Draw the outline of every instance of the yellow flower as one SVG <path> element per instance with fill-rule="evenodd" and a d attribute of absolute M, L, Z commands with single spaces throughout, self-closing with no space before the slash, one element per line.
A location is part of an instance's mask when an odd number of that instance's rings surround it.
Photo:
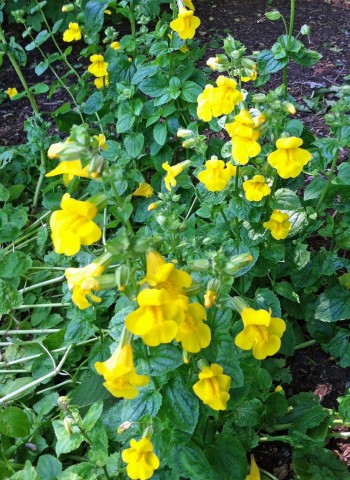
<path fill-rule="evenodd" d="M 225 164 L 222 160 L 216 159 L 218 158 L 213 155 L 211 159 L 206 161 L 205 165 L 206 169 L 198 174 L 198 178 L 200 182 L 204 184 L 207 189 L 212 192 L 224 190 L 231 179 L 236 173 L 236 168 L 229 162 Z"/>
<path fill-rule="evenodd" d="M 255 175 L 252 180 L 248 180 L 243 183 L 243 188 L 245 192 L 245 196 L 248 201 L 260 201 L 264 197 L 270 194 L 271 190 L 269 186 L 265 182 L 265 177 L 261 175 Z"/>
<path fill-rule="evenodd" d="M 144 437 L 139 441 L 132 439 L 130 442 L 130 447 L 132 447 L 122 451 L 122 458 L 125 463 L 127 463 L 127 474 L 130 479 L 135 480 L 147 480 L 151 478 L 155 470 L 159 468 L 160 463 L 158 458 L 153 451 L 153 446 L 151 442 L 148 438 Z"/>
<path fill-rule="evenodd" d="M 18 92 L 16 88 L 8 88 L 6 91 L 6 93 L 9 97 L 10 98 L 14 97 L 14 96 L 18 95 Z"/>
<path fill-rule="evenodd" d="M 99 149 L 100 148 L 106 150 L 108 147 L 106 143 L 106 138 L 104 134 L 98 134 L 100 135 L 95 135 L 92 137 L 98 140 Z"/>
<path fill-rule="evenodd" d="M 154 202 L 149 205 L 148 206 L 147 210 L 150 211 L 156 210 L 162 203 L 162 201 L 157 201 L 155 202 Z"/>
<path fill-rule="evenodd" d="M 217 297 L 217 293 L 213 290 L 208 289 L 205 294 L 204 297 L 204 304 L 206 308 L 209 308 L 214 305 Z"/>
<path fill-rule="evenodd" d="M 219 365 L 214 363 L 210 366 L 203 367 L 201 373 L 199 373 L 199 381 L 192 387 L 195 393 L 203 402 L 205 404 L 209 406 L 214 410 L 226 410 L 227 406 L 227 402 L 230 398 L 229 391 L 231 383 L 231 378 L 227 375 L 223 373 L 223 368 Z"/>
<path fill-rule="evenodd" d="M 96 362 L 94 366 L 99 374 L 104 376 L 105 381 L 104 386 L 112 395 L 119 398 L 132 399 L 136 397 L 139 393 L 136 387 L 140 387 L 149 384 L 149 377 L 146 375 L 141 375 L 137 374 L 134 365 L 133 350 L 131 344 L 127 344 L 118 347 L 111 357 L 106 362 Z"/>
<path fill-rule="evenodd" d="M 145 182 L 141 184 L 140 184 L 138 188 L 133 192 L 132 196 L 139 196 L 143 197 L 150 198 L 154 193 L 152 186 L 146 182 Z"/>
<path fill-rule="evenodd" d="M 279 393 L 281 392 L 282 394 L 284 391 L 284 390 L 282 386 L 280 385 L 278 385 L 274 390 L 274 392 Z"/>
<path fill-rule="evenodd" d="M 184 294 L 182 289 L 191 287 L 192 281 L 191 276 L 186 272 L 176 269 L 174 263 L 167 263 L 158 252 L 149 251 L 146 258 L 147 268 L 146 276 L 139 282 L 141 284 L 146 283 L 151 287 L 155 287 L 159 289 L 166 289 L 168 293 L 170 293 L 173 299 L 178 296 Z"/>
<path fill-rule="evenodd" d="M 202 349 L 209 346 L 211 339 L 211 333 L 210 329 L 203 321 L 207 319 L 206 311 L 202 305 L 198 303 L 193 303 L 188 306 L 187 312 L 186 310 L 184 320 L 180 323 L 176 337 L 176 341 L 182 344 L 183 349 L 191 353 L 197 353 Z"/>
<path fill-rule="evenodd" d="M 107 75 L 103 75 L 105 76 L 95 78 L 94 83 L 94 84 L 98 90 L 99 89 L 109 86 L 108 73 Z"/>
<path fill-rule="evenodd" d="M 58 166 L 54 169 L 49 172 L 44 176 L 48 177 L 52 177 L 58 175 L 63 175 L 63 181 L 66 186 L 72 181 L 75 176 L 86 178 L 90 178 L 89 169 L 89 165 L 83 168 L 80 160 L 73 160 L 71 161 L 64 161 L 60 162 Z"/>
<path fill-rule="evenodd" d="M 96 207 L 93 203 L 86 201 L 80 201 L 70 198 L 70 195 L 67 193 L 63 195 L 61 203 L 61 210 L 54 211 L 51 216 L 50 221 L 51 235 L 55 251 L 59 254 L 64 254 L 69 256 L 74 255 L 80 250 L 81 245 L 91 245 L 100 239 L 102 234 L 101 229 L 91 220 L 97 215 L 98 211 Z"/>
<path fill-rule="evenodd" d="M 291 222 L 289 222 L 289 215 L 278 210 L 273 210 L 269 221 L 262 224 L 266 229 L 270 230 L 273 238 L 277 240 L 285 239 L 288 235 L 291 228 Z"/>
<path fill-rule="evenodd" d="M 170 166 L 168 162 L 166 162 L 162 164 L 162 168 L 167 172 L 167 174 L 164 179 L 166 188 L 169 191 L 171 191 L 171 187 L 175 187 L 177 183 L 175 179 L 176 176 L 180 175 L 183 171 L 191 162 L 187 160 L 182 162 L 178 164 L 171 166 Z"/>
<path fill-rule="evenodd" d="M 67 30 L 64 32 L 63 37 L 63 41 L 68 42 L 77 41 L 81 39 L 82 37 L 81 30 L 78 24 L 74 22 L 70 22 Z"/>
<path fill-rule="evenodd" d="M 120 48 L 120 43 L 117 41 L 115 41 L 111 43 L 110 46 L 111 48 L 115 50 L 119 50 L 121 47 Z"/>
<path fill-rule="evenodd" d="M 103 55 L 95 54 L 91 56 L 90 57 L 91 64 L 88 68 L 88 71 L 92 74 L 97 77 L 103 77 L 108 75 L 107 68 L 109 63 L 105 62 L 104 63 L 104 59 Z"/>
<path fill-rule="evenodd" d="M 177 19 L 173 20 L 170 24 L 170 28 L 174 31 L 178 33 L 179 37 L 184 40 L 187 39 L 191 39 L 195 36 L 195 31 L 199 26 L 201 22 L 199 18 L 195 16 L 192 10 L 188 10 L 185 8 L 180 8 Z"/>
<path fill-rule="evenodd" d="M 193 3 L 192 0 L 183 0 L 184 5 L 188 8 L 193 11 L 195 11 L 195 8 Z"/>
<path fill-rule="evenodd" d="M 279 138 L 276 143 L 277 150 L 268 155 L 268 162 L 272 167 L 276 169 L 280 177 L 284 179 L 293 178 L 297 177 L 301 172 L 303 167 L 310 161 L 312 156 L 311 153 L 304 149 L 299 148 L 303 143 L 302 139 L 295 137 L 291 137 L 287 138 Z"/>
<path fill-rule="evenodd" d="M 270 313 L 262 309 L 256 310 L 247 306 L 241 312 L 241 317 L 243 322 L 244 328 L 235 338 L 234 342 L 236 346 L 244 350 L 248 350 L 252 349 L 253 356 L 258 360 L 262 360 L 277 353 L 281 346 L 281 338 L 286 328 L 285 322 L 279 318 L 272 318 Z"/>
<path fill-rule="evenodd" d="M 198 96 L 197 114 L 199 118 L 205 121 L 210 121 L 212 117 L 217 117 L 224 114 L 226 115 L 232 112 L 235 106 L 243 100 L 243 94 L 236 89 L 237 84 L 234 80 L 221 75 L 216 80 L 217 88 L 207 84 L 203 92 L 203 93 Z"/>
<path fill-rule="evenodd" d="M 261 480 L 260 472 L 255 460 L 254 455 L 252 455 L 250 456 L 251 460 L 250 471 L 249 475 L 246 478 L 246 480 Z"/>
<path fill-rule="evenodd" d="M 249 75 L 247 76 L 241 76 L 241 81 L 245 82 L 254 81 L 257 79 L 257 72 L 255 64 L 250 72 L 249 70 Z"/>
<path fill-rule="evenodd" d="M 178 328 L 178 324 L 184 320 L 184 312 L 168 293 L 165 289 L 145 289 L 140 292 L 137 297 L 137 301 L 139 305 L 138 309 L 128 315 L 125 320 L 125 325 L 128 331 L 136 335 L 140 335 L 144 343 L 149 346 L 157 346 L 163 343 L 169 343 L 175 338 Z"/>
<path fill-rule="evenodd" d="M 109 9 L 105 9 L 107 10 L 104 10 L 104 14 L 111 15 L 112 13 Z"/>
<path fill-rule="evenodd" d="M 255 141 L 259 138 L 260 134 L 256 129 L 255 124 L 250 114 L 247 110 L 242 110 L 239 115 L 235 115 L 235 122 L 226 124 L 225 127 L 232 140 L 232 156 L 235 161 L 241 165 L 245 165 L 249 160 L 249 158 L 254 157 L 260 153 L 261 149 L 260 145 Z"/>
<path fill-rule="evenodd" d="M 88 297 L 95 302 L 100 303 L 101 299 L 93 294 L 92 290 L 99 290 L 98 280 L 95 280 L 95 277 L 99 277 L 104 271 L 104 267 L 95 263 L 93 263 L 81 268 L 67 268 L 65 271 L 65 276 L 67 280 L 68 288 L 73 291 L 72 294 L 72 300 L 74 304 L 78 306 L 79 309 L 85 309 L 91 306 L 91 304 L 87 298 Z"/>

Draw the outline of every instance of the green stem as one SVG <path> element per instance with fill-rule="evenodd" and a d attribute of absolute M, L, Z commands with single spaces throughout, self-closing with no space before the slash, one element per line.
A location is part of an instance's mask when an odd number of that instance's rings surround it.
<path fill-rule="evenodd" d="M 0 335 L 13 335 L 42 334 L 47 334 L 56 333 L 61 331 L 61 329 L 31 329 L 27 330 L 2 330 L 0 331 Z"/>
<path fill-rule="evenodd" d="M 112 188 L 117 205 L 119 208 L 123 208 L 123 201 L 118 192 L 116 188 L 113 180 L 110 175 L 110 171 L 108 167 L 106 167 L 106 171 L 109 179 L 109 182 Z M 126 220 L 124 223 L 127 228 L 129 232 L 129 233 L 133 235 L 134 233 L 132 226 L 129 220 Z"/>
<path fill-rule="evenodd" d="M 295 16 L 295 0 L 291 0 L 290 9 L 289 29 L 287 43 L 287 49 L 288 63 L 284 66 L 283 73 L 284 96 L 284 98 L 286 101 L 288 94 L 287 75 L 289 59 L 289 52 L 291 44 L 291 39 L 293 35 L 294 24 Z"/>
<path fill-rule="evenodd" d="M 295 350 L 299 350 L 316 344 L 317 343 L 316 340 L 311 340 L 304 342 L 295 346 Z"/>
<path fill-rule="evenodd" d="M 40 191 L 42 184 L 43 181 L 45 177 L 46 167 L 46 155 L 43 149 L 41 149 L 40 152 L 40 173 L 39 178 L 37 182 L 33 199 L 33 203 L 31 207 L 36 208 L 38 203 Z"/>
<path fill-rule="evenodd" d="M 43 308 L 62 307 L 70 307 L 71 305 L 71 303 L 48 303 L 46 304 L 34 304 L 22 305 L 18 307 L 13 308 L 19 310 L 20 310 L 32 308 Z"/>
<path fill-rule="evenodd" d="M 19 293 L 22 294 L 28 291 L 33 290 L 37 288 L 59 282 L 63 281 L 65 279 L 65 275 L 62 275 L 62 276 L 54 278 L 54 279 L 47 280 L 34 285 L 32 285 L 28 287 L 24 287 L 23 289 L 19 290 Z"/>
<path fill-rule="evenodd" d="M 260 437 L 259 439 L 259 442 L 272 442 L 279 441 L 287 443 L 290 443 L 290 440 L 288 436 L 268 436 L 264 437 Z"/>
<path fill-rule="evenodd" d="M 331 185 L 331 182 L 333 178 L 334 174 L 334 170 L 335 170 L 338 158 L 338 150 L 337 150 L 334 157 L 329 174 L 327 182 L 322 192 L 315 210 L 317 214 L 326 196 Z"/>
<path fill-rule="evenodd" d="M 136 50 L 136 30 L 135 11 L 134 0 L 130 0 L 130 22 L 132 39 L 133 39 L 135 47 L 132 53 L 133 60 L 134 58 L 135 60 Z"/>

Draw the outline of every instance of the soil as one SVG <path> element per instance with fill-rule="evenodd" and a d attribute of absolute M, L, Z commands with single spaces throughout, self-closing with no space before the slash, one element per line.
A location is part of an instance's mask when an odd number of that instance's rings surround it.
<path fill-rule="evenodd" d="M 314 96 L 318 88 L 328 88 L 342 83 L 345 76 L 350 73 L 350 57 L 348 53 L 350 45 L 350 0 L 304 0 L 296 3 L 295 32 L 305 23 L 311 26 L 311 39 L 303 38 L 308 47 L 322 53 L 322 58 L 318 64 L 311 68 L 303 67 L 293 64 L 289 70 L 289 90 L 299 105 L 305 105 L 304 98 Z M 248 53 L 257 50 L 269 49 L 278 37 L 283 34 L 283 24 L 279 22 L 271 22 L 263 15 L 268 9 L 277 8 L 284 16 L 289 17 L 289 1 L 283 0 L 194 0 L 197 15 L 202 19 L 198 37 L 207 47 L 206 58 L 222 52 L 220 39 L 228 33 L 246 45 Z M 320 397 L 321 403 L 328 408 L 337 408 L 337 397 L 344 394 L 344 389 L 349 386 L 350 369 L 343 369 L 317 346 L 298 351 L 290 365 L 293 376 L 292 384 L 286 388 L 288 395 L 310 390 Z M 28 100 L 24 98 L 17 102 L 12 102 L 6 98 L 0 105 L 0 145 L 14 145 L 27 141 L 22 122 L 32 114 Z M 254 452 L 259 466 L 274 475 L 279 480 L 294 480 L 291 466 L 291 451 L 286 444 L 278 442 L 261 444 Z M 299 113 L 296 117 L 302 119 L 317 136 L 326 136 L 328 131 L 322 119 L 325 112 L 318 116 L 313 112 Z M 37 77 L 32 67 L 42 59 L 36 52 L 30 52 L 28 66 L 22 69 L 30 86 L 40 81 L 50 83 L 53 78 L 50 73 L 46 73 L 41 77 Z M 66 92 L 59 89 L 49 101 L 44 94 L 36 97 L 40 110 L 46 112 L 53 111 L 67 100 Z M 15 77 L 9 61 L 5 59 L 0 72 L 0 89 L 5 90 L 9 87 L 20 87 L 20 83 Z M 332 439 L 328 446 L 339 458 L 350 466 L 350 442 L 342 439 Z M 282 83 L 281 72 L 273 75 L 267 88 L 274 88 Z M 11 26 L 9 32 L 20 38 L 17 26 Z M 53 47 L 48 41 L 44 46 L 53 52 Z M 77 51 L 73 51 L 72 57 L 77 59 Z"/>

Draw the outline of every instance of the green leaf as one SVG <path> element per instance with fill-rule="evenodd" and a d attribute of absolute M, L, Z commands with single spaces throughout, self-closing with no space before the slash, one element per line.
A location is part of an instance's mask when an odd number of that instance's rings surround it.
<path fill-rule="evenodd" d="M 284 131 L 289 133 L 291 136 L 300 137 L 304 129 L 303 124 L 300 120 L 293 119 L 288 121 L 284 128 Z"/>
<path fill-rule="evenodd" d="M 347 470 L 346 464 L 342 462 L 329 450 L 321 448 L 303 449 L 297 448 L 293 450 L 293 465 L 298 479 L 303 480 L 350 480 L 350 474 Z"/>
<path fill-rule="evenodd" d="M 140 83 L 139 88 L 144 94 L 152 98 L 161 96 L 165 93 L 166 81 L 163 75 L 158 73 L 152 77 L 147 78 Z"/>
<path fill-rule="evenodd" d="M 111 0 L 90 0 L 85 6 L 83 11 L 84 17 L 84 25 L 87 30 L 91 33 L 96 33 L 102 28 L 104 20 L 104 11 L 108 6 Z"/>
<path fill-rule="evenodd" d="M 103 403 L 100 399 L 100 401 L 93 403 L 92 405 L 85 416 L 83 420 L 84 427 L 87 432 L 89 432 L 93 428 L 100 417 L 102 413 L 103 407 Z"/>
<path fill-rule="evenodd" d="M 274 73 L 282 69 L 288 62 L 288 58 L 286 57 L 279 59 L 275 59 L 273 51 L 269 50 L 270 51 L 264 50 L 258 56 L 258 68 L 259 74 L 264 75 Z"/>
<path fill-rule="evenodd" d="M 14 278 L 18 277 L 22 275 L 31 267 L 32 263 L 32 259 L 23 253 L 23 252 L 15 251 L 3 257 L 0 261 L 0 277 L 5 278 Z"/>
<path fill-rule="evenodd" d="M 39 76 L 43 74 L 47 69 L 49 67 L 49 63 L 47 59 L 44 59 L 46 60 L 40 62 L 35 68 L 35 73 Z"/>
<path fill-rule="evenodd" d="M 217 439 L 214 445 L 206 448 L 205 452 L 213 470 L 214 476 L 209 478 L 213 480 L 245 480 L 246 478 L 247 467 L 246 452 L 239 440 L 235 437 L 231 435 L 221 434 Z"/>
<path fill-rule="evenodd" d="M 320 320 L 324 322 L 335 322 L 343 320 L 346 320 L 350 318 L 350 291 L 341 285 L 336 286 L 332 287 L 321 294 L 316 304 L 315 318 Z"/>
<path fill-rule="evenodd" d="M 25 437 L 29 435 L 30 431 L 30 424 L 27 415 L 19 408 L 10 406 L 1 412 L 0 417 L 0 430 L 2 434 L 12 438 L 21 437 Z"/>
<path fill-rule="evenodd" d="M 12 285 L 4 280 L 0 279 L 0 314 L 6 313 L 10 312 L 13 308 L 16 308 L 22 305 L 22 297 Z"/>
<path fill-rule="evenodd" d="M 55 480 L 59 476 L 62 471 L 62 466 L 61 462 L 51 455 L 43 455 L 39 457 L 37 465 L 37 474 L 39 480 Z"/>
<path fill-rule="evenodd" d="M 118 112 L 117 131 L 118 134 L 128 132 L 126 131 L 130 130 L 134 123 L 136 119 L 130 108 L 130 105 L 126 103 L 121 103 L 118 108 Z"/>
<path fill-rule="evenodd" d="M 104 99 L 103 93 L 100 91 L 96 92 L 94 92 L 88 99 L 85 104 L 83 108 L 83 112 L 86 114 L 91 115 L 98 111 L 103 107 Z"/>
<path fill-rule="evenodd" d="M 133 158 L 137 158 L 140 154 L 142 151 L 144 144 L 144 135 L 141 133 L 133 133 L 126 135 L 124 141 L 124 145 L 128 154 Z"/>
<path fill-rule="evenodd" d="M 344 368 L 350 367 L 350 344 L 349 339 L 350 335 L 350 331 L 344 329 L 340 329 L 337 333 L 333 339 L 327 344 L 322 346 L 322 348 L 333 356 L 339 359 L 339 365 Z"/>
<path fill-rule="evenodd" d="M 339 408 L 338 410 L 340 415 L 345 422 L 350 422 L 350 396 L 348 393 L 348 395 L 340 399 Z"/>
<path fill-rule="evenodd" d="M 180 376 L 177 373 L 166 386 L 165 394 L 164 394 L 162 407 L 170 423 L 173 427 L 190 434 L 193 433 L 197 423 L 199 414 L 199 407 L 198 400 L 194 393 L 190 390 L 187 387 Z"/>
<path fill-rule="evenodd" d="M 142 357 L 142 364 L 146 373 L 153 376 L 158 376 L 169 372 L 174 370 L 178 367 L 183 364 L 183 360 L 179 348 L 172 344 L 162 344 L 157 347 L 153 347 L 149 349 L 145 350 L 144 354 Z M 132 310 L 128 310 L 129 313 Z"/>
<path fill-rule="evenodd" d="M 55 448 L 56 453 L 58 457 L 63 453 L 68 453 L 77 449 L 81 444 L 85 440 L 79 429 L 78 426 L 71 426 L 72 432 L 70 436 L 66 431 L 64 425 L 63 420 L 53 420 L 52 423 L 57 441 Z"/>
<path fill-rule="evenodd" d="M 41 94 L 46 93 L 49 89 L 48 85 L 44 83 L 39 83 L 30 88 L 33 93 L 36 94 Z"/>
<path fill-rule="evenodd" d="M 125 401 L 124 406 L 122 412 L 122 421 L 126 421 L 137 422 L 141 420 L 146 416 L 153 418 L 157 415 L 162 403 L 162 397 L 160 393 L 155 389 L 154 384 L 148 387 L 144 387 L 140 388 L 138 396 L 132 400 Z"/>
<path fill-rule="evenodd" d="M 11 479 L 12 480 L 37 480 L 38 478 L 37 474 L 34 468 L 29 460 L 27 460 L 24 465 L 24 469 L 20 471 L 18 471 L 10 477 Z"/>
<path fill-rule="evenodd" d="M 10 194 L 8 189 L 6 188 L 0 183 L 0 201 L 2 202 L 6 202 L 9 198 Z"/>
<path fill-rule="evenodd" d="M 270 200 L 270 205 L 272 209 L 281 210 L 289 210 L 287 211 L 299 210 L 302 208 L 298 196 L 291 190 L 285 188 L 281 188 L 275 192 L 274 197 Z"/>
<path fill-rule="evenodd" d="M 282 282 L 277 283 L 274 288 L 276 293 L 281 296 L 290 300 L 293 302 L 300 303 L 299 296 L 294 290 L 291 284 L 285 281 L 280 281 Z"/>
<path fill-rule="evenodd" d="M 322 55 L 315 51 L 308 49 L 302 48 L 299 52 L 292 55 L 292 57 L 295 62 L 296 63 L 300 65 L 307 66 L 312 66 L 316 64 L 322 57 Z"/>
<path fill-rule="evenodd" d="M 255 426 L 259 425 L 265 408 L 261 401 L 257 399 L 254 399 L 246 401 L 242 404 L 237 407 L 234 413 L 234 418 L 236 425 L 240 427 Z"/>
<path fill-rule="evenodd" d="M 265 309 L 267 311 L 272 310 L 272 316 L 280 318 L 281 316 L 281 309 L 279 300 L 277 296 L 270 290 L 266 288 L 258 288 L 255 294 L 255 300 L 259 308 Z"/>
<path fill-rule="evenodd" d="M 159 123 L 156 125 L 155 126 L 153 130 L 153 136 L 155 140 L 158 144 L 162 146 L 165 144 L 167 137 L 167 126 L 165 122 L 163 123 Z"/>
<path fill-rule="evenodd" d="M 202 450 L 195 444 L 191 442 L 185 445 L 178 444 L 171 449 L 169 457 L 169 463 L 173 470 L 179 475 L 187 479 L 206 480 L 212 477 L 212 471 L 209 463 Z"/>
<path fill-rule="evenodd" d="M 202 88 L 197 84 L 191 81 L 185 81 L 182 87 L 180 98 L 190 103 L 196 103 L 197 101 L 198 96 L 202 93 Z"/>
<path fill-rule="evenodd" d="M 103 385 L 105 379 L 101 376 L 90 372 L 90 374 L 84 377 L 79 386 L 70 393 L 70 400 L 72 405 L 77 405 L 80 407 L 85 407 L 94 404 L 94 403 L 109 397 L 110 398 L 111 394 L 107 391 Z"/>
<path fill-rule="evenodd" d="M 244 377 L 243 372 L 238 359 L 238 354 L 237 349 L 232 341 L 225 340 L 221 344 L 218 356 L 216 361 L 219 365 L 223 367 L 225 374 L 229 375 L 232 379 L 232 387 L 237 388 L 243 386 L 244 382 Z"/>

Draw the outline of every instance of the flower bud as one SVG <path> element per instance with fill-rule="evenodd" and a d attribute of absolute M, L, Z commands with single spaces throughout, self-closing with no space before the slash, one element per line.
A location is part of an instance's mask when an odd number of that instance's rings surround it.
<path fill-rule="evenodd" d="M 247 265 L 248 265 L 253 261 L 253 257 L 250 253 L 246 253 L 244 254 L 237 255 L 233 257 L 231 257 L 231 258 L 226 264 L 224 268 L 224 272 L 230 275 L 234 275 L 236 273 L 242 268 Z"/>
<path fill-rule="evenodd" d="M 156 201 L 158 202 L 154 202 L 150 204 L 149 204 L 147 209 L 148 211 L 152 211 L 155 210 L 161 206 L 162 202 L 163 201 Z"/>
<path fill-rule="evenodd" d="M 188 139 L 183 142 L 182 145 L 183 148 L 191 148 L 195 146 L 196 144 L 195 140 L 192 138 L 193 139 Z"/>
<path fill-rule="evenodd" d="M 208 270 L 210 266 L 209 261 L 205 259 L 197 259 L 190 263 L 190 265 L 192 270 L 197 271 L 201 271 L 203 272 L 208 271 Z"/>
<path fill-rule="evenodd" d="M 194 134 L 192 130 L 188 129 L 178 129 L 177 133 L 177 137 L 185 139 L 193 138 L 194 136 Z"/>
<path fill-rule="evenodd" d="M 254 94 L 252 98 L 253 102 L 258 103 L 264 103 L 266 100 L 266 95 L 262 93 Z"/>
<path fill-rule="evenodd" d="M 182 350 L 182 357 L 184 364 L 188 365 L 190 361 L 191 357 L 191 354 L 185 350 Z"/>
<path fill-rule="evenodd" d="M 274 390 L 274 392 L 279 393 L 279 392 L 284 393 L 284 390 L 282 386 L 280 385 L 278 385 Z"/>
<path fill-rule="evenodd" d="M 89 202 L 94 204 L 99 211 L 102 211 L 108 204 L 108 197 L 104 194 L 100 193 L 102 194 L 98 194 L 92 197 L 88 200 Z"/>
<path fill-rule="evenodd" d="M 95 179 L 101 177 L 104 167 L 105 162 L 104 158 L 100 155 L 95 155 L 97 156 L 94 156 L 89 165 L 89 172 L 92 178 Z"/>
<path fill-rule="evenodd" d="M 120 435 L 129 429 L 132 425 L 133 424 L 129 421 L 125 421 L 118 427 L 117 432 Z"/>
<path fill-rule="evenodd" d="M 209 308 L 214 305 L 215 301 L 216 301 L 217 295 L 215 291 L 213 290 L 207 290 L 204 296 L 204 304 L 206 308 Z"/>
<path fill-rule="evenodd" d="M 72 422 L 71 418 L 67 417 L 65 417 L 63 422 L 64 424 L 64 428 L 69 437 L 70 436 L 71 436 L 73 432 L 72 427 Z"/>
<path fill-rule="evenodd" d="M 62 6 L 62 11 L 63 13 L 67 13 L 73 11 L 74 9 L 74 5 L 72 4 L 67 4 Z"/>
<path fill-rule="evenodd" d="M 247 305 L 241 297 L 236 296 L 231 298 L 230 307 L 237 311 L 239 314 L 241 313 L 243 309 L 247 308 Z"/>
<path fill-rule="evenodd" d="M 68 397 L 64 396 L 60 396 L 57 402 L 60 409 L 64 411 L 65 409 L 66 411 L 69 405 L 69 401 Z"/>
<path fill-rule="evenodd" d="M 301 28 L 300 33 L 303 35 L 310 35 L 310 32 L 311 30 L 309 25 L 304 24 Z"/>
<path fill-rule="evenodd" d="M 291 102 L 285 101 L 282 104 L 282 109 L 286 112 L 292 115 L 294 115 L 296 113 L 296 109 L 294 105 Z"/>
<path fill-rule="evenodd" d="M 280 19 L 281 17 L 281 13 L 277 10 L 276 9 L 269 12 L 266 12 L 265 15 L 270 21 L 275 21 Z"/>
<path fill-rule="evenodd" d="M 116 269 L 115 274 L 115 278 L 117 285 L 119 291 L 124 291 L 129 282 L 130 276 L 130 270 L 126 265 L 122 265 Z"/>

